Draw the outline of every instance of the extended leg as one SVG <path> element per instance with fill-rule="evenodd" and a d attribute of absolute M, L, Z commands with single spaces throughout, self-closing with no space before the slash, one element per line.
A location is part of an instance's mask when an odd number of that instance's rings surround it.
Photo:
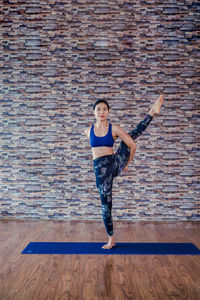
<path fill-rule="evenodd" d="M 140 136 L 146 129 L 152 120 L 154 115 L 160 113 L 160 109 L 162 105 L 163 101 L 163 96 L 161 95 L 154 103 L 151 108 L 148 114 L 132 131 L 128 133 L 134 140 Z M 115 157 L 118 164 L 118 171 L 115 175 L 115 176 L 119 175 L 126 165 L 128 161 L 130 153 L 130 151 L 126 144 L 123 142 L 121 142 L 118 149 L 115 154 Z"/>
<path fill-rule="evenodd" d="M 130 151 L 127 145 L 122 141 L 120 144 L 118 149 L 115 154 L 115 157 L 118 164 L 118 171 L 116 175 L 115 173 L 115 176 L 119 175 L 126 165 L 128 161 L 130 153 Z M 153 118 L 152 116 L 148 115 L 132 130 L 132 131 L 128 133 L 134 140 L 142 134 L 148 126 Z"/>
<path fill-rule="evenodd" d="M 152 116 L 148 114 L 133 130 L 128 133 L 134 140 L 142 134 L 146 129 L 152 120 L 153 118 Z"/>

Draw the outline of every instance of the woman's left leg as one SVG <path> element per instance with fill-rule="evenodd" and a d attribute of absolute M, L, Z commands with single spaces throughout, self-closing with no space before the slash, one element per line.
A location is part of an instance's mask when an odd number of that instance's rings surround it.
<path fill-rule="evenodd" d="M 130 132 L 128 133 L 133 139 L 134 140 L 140 136 L 146 129 L 152 120 L 154 115 L 160 113 L 160 109 L 163 103 L 164 98 L 163 95 L 160 95 L 154 103 L 151 108 L 149 112 L 145 118 Z M 121 142 L 118 149 L 115 154 L 115 158 L 117 162 L 118 165 L 117 170 L 117 174 L 116 172 L 115 176 L 118 176 L 122 171 L 126 165 L 128 161 L 130 155 L 130 151 L 126 144 L 123 142 Z"/>
<path fill-rule="evenodd" d="M 118 164 L 117 173 L 115 176 L 118 176 L 122 171 L 126 165 L 128 161 L 130 154 L 130 150 L 126 144 L 122 141 L 119 146 L 115 154 L 115 158 Z M 133 139 L 134 140 L 140 136 L 146 129 L 152 120 L 153 118 L 152 116 L 148 114 L 132 131 L 128 133 Z"/>

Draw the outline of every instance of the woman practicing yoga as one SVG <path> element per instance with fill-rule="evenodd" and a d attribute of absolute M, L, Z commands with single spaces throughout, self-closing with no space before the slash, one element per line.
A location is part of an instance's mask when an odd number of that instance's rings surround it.
<path fill-rule="evenodd" d="M 107 119 L 109 114 L 109 104 L 104 100 L 97 100 L 94 105 L 93 108 L 96 120 L 96 123 L 85 130 L 85 133 L 90 142 L 92 148 L 93 162 L 93 166 L 96 177 L 96 185 L 100 196 L 102 208 L 102 215 L 106 230 L 109 237 L 108 243 L 101 248 L 110 249 L 115 246 L 113 230 L 113 224 L 111 211 L 112 209 L 112 189 L 113 179 L 123 171 L 128 172 L 128 166 L 134 156 L 136 149 L 135 139 L 142 134 L 152 120 L 154 115 L 160 113 L 160 109 L 163 102 L 163 95 L 161 95 L 155 102 L 147 115 L 129 134 L 125 133 L 123 129 L 118 126 L 110 124 Z M 122 140 L 115 154 L 113 150 L 113 144 L 119 136 Z"/>

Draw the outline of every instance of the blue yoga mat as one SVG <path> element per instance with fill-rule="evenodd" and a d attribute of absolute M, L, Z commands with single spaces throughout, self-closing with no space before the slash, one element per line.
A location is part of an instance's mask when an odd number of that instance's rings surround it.
<path fill-rule="evenodd" d="M 194 244 L 190 243 L 116 243 L 116 246 L 110 250 L 102 249 L 102 246 L 106 243 L 100 243 L 78 242 L 30 242 L 22 252 L 22 254 L 86 254 L 96 254 L 94 255 L 104 254 L 133 255 L 195 255 L 200 255 L 200 251 Z"/>

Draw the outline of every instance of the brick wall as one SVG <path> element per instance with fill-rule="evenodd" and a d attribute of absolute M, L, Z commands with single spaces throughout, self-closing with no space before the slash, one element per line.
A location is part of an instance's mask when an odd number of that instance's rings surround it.
<path fill-rule="evenodd" d="M 144 134 L 137 141 L 137 151 L 128 174 L 117 178 L 114 183 L 113 192 L 113 215 L 115 219 L 199 219 L 199 167 L 198 138 L 199 128 L 198 115 L 199 109 L 197 69 L 198 65 L 198 38 L 197 23 L 199 16 L 199 8 L 198 1 L 120 1 L 83 0 L 59 1 L 13 1 L 5 0 L 0 3 L 1 20 L 0 35 L 1 41 L 0 45 L 1 127 L 1 150 L 0 155 L 1 183 L 1 218 L 81 219 L 101 219 L 100 199 L 96 190 L 92 164 L 91 150 L 84 135 L 84 129 L 94 121 L 92 105 L 96 99 L 107 99 L 111 106 L 110 120 L 128 131 L 139 122 L 148 111 L 151 105 L 161 92 L 165 95 L 165 103 L 160 116 L 155 118 Z"/>

